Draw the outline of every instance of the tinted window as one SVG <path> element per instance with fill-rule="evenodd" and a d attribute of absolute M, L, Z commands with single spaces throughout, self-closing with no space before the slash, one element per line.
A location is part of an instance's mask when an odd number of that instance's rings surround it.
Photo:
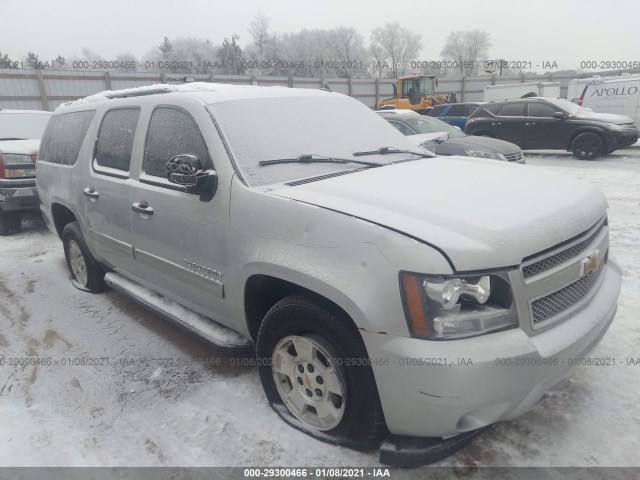
<path fill-rule="evenodd" d="M 392 125 L 404 135 L 412 135 L 415 133 L 414 132 L 404 125 L 398 122 L 394 121 L 393 121 L 388 122 Z"/>
<path fill-rule="evenodd" d="M 532 102 L 528 104 L 528 117 L 546 117 L 551 118 L 555 112 L 559 111 L 559 109 L 553 106 L 544 103 Z"/>
<path fill-rule="evenodd" d="M 39 159 L 44 161 L 66 165 L 73 165 L 76 161 L 87 131 L 95 114 L 94 110 L 86 111 L 74 112 L 56 115 L 51 118 L 44 133 L 39 154 Z"/>
<path fill-rule="evenodd" d="M 437 106 L 432 108 L 428 113 L 429 116 L 433 116 L 435 117 L 440 116 L 440 115 L 443 111 L 445 109 L 446 105 L 444 106 Z"/>
<path fill-rule="evenodd" d="M 480 107 L 477 105 L 469 105 L 468 108 L 468 116 L 470 116 Z"/>
<path fill-rule="evenodd" d="M 503 105 L 498 111 L 497 115 L 502 116 L 524 116 L 524 103 L 509 103 Z"/>
<path fill-rule="evenodd" d="M 453 105 L 447 113 L 447 116 L 452 117 L 461 117 L 465 116 L 466 109 L 466 105 Z"/>
<path fill-rule="evenodd" d="M 160 107 L 153 112 L 150 122 L 145 145 L 143 165 L 144 172 L 149 175 L 162 177 L 166 176 L 165 164 L 173 157 L 180 154 L 192 154 L 198 156 L 204 166 L 210 165 L 208 152 L 205 142 L 199 129 L 193 118 L 184 110 L 172 107 Z"/>
<path fill-rule="evenodd" d="M 487 105 L 482 107 L 482 109 L 495 115 L 502 105 L 498 104 L 494 104 L 492 105 Z"/>
<path fill-rule="evenodd" d="M 112 168 L 124 171 L 129 171 L 133 142 L 137 124 L 140 113 L 139 109 L 118 109 L 107 112 L 103 119 L 100 129 L 96 145 L 96 163 L 101 166 Z"/>

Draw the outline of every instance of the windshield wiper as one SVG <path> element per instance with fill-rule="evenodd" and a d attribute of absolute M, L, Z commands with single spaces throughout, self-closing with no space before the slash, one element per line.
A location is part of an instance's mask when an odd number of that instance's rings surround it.
<path fill-rule="evenodd" d="M 294 158 L 288 158 L 259 161 L 259 166 L 264 166 L 276 164 L 291 163 L 340 163 L 338 164 L 352 163 L 364 165 L 371 167 L 378 167 L 386 165 L 380 163 L 363 161 L 354 159 L 350 159 L 329 157 L 312 154 L 304 154 Z"/>
<path fill-rule="evenodd" d="M 395 154 L 410 154 L 420 156 L 424 158 L 433 158 L 435 155 L 424 152 L 415 151 L 407 150 L 402 150 L 395 147 L 390 147 L 386 146 L 372 151 L 362 151 L 353 153 L 354 156 L 376 155 Z"/>
<path fill-rule="evenodd" d="M 23 140 L 27 140 L 23 138 L 6 137 L 8 138 L 0 138 L 0 141 L 6 141 Z"/>

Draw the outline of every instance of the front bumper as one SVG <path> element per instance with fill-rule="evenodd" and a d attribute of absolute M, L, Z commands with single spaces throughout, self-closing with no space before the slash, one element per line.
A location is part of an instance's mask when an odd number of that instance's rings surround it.
<path fill-rule="evenodd" d="M 624 131 L 616 132 L 612 133 L 611 138 L 612 147 L 616 149 L 626 147 L 635 144 L 638 140 L 639 136 L 638 134 L 638 130 L 633 131 Z"/>
<path fill-rule="evenodd" d="M 447 341 L 428 341 L 368 332 L 361 332 L 370 357 L 387 425 L 391 433 L 401 435 L 438 437 L 447 437 L 478 429 L 501 420 L 511 420 L 528 411 L 550 391 L 564 381 L 570 374 L 576 359 L 587 355 L 604 335 L 615 315 L 621 283 L 621 269 L 611 259 L 606 265 L 602 283 L 588 305 L 573 317 L 553 327 L 531 336 L 520 328 L 467 339 Z"/>
<path fill-rule="evenodd" d="M 0 180 L 0 208 L 4 211 L 38 210 L 39 206 L 39 199 L 34 180 Z"/>

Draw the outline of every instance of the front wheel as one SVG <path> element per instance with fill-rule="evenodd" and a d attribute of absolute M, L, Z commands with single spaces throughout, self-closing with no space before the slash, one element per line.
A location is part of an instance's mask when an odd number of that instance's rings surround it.
<path fill-rule="evenodd" d="M 581 160 L 594 160 L 604 152 L 604 143 L 600 135 L 592 132 L 586 132 L 578 135 L 573 141 L 571 145 L 572 152 L 575 157 Z"/>
<path fill-rule="evenodd" d="M 322 440 L 360 450 L 366 450 L 378 445 L 386 429 L 375 382 L 367 353 L 358 330 L 351 325 L 345 315 L 324 299 L 304 294 L 296 294 L 283 299 L 271 308 L 260 327 L 257 342 L 257 352 L 260 378 L 268 400 L 275 411 L 293 426 Z"/>
<path fill-rule="evenodd" d="M 76 222 L 70 222 L 64 227 L 62 237 L 65 256 L 68 268 L 72 275 L 74 281 L 74 285 L 81 289 L 94 293 L 100 292 L 106 288 L 104 281 L 104 271 L 89 250 L 85 242 L 80 229 Z"/>

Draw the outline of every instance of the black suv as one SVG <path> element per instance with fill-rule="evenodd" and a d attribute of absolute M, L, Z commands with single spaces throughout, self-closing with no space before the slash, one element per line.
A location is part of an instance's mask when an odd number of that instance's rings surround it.
<path fill-rule="evenodd" d="M 470 135 L 488 136 L 504 140 L 517 144 L 524 150 L 543 149 L 561 149 L 573 152 L 574 157 L 585 160 L 592 160 L 603 154 L 607 154 L 634 143 L 638 140 L 638 129 L 630 118 L 620 115 L 596 113 L 563 99 L 533 97 L 511 100 L 491 102 L 483 105 L 469 118 L 464 131 Z"/>

